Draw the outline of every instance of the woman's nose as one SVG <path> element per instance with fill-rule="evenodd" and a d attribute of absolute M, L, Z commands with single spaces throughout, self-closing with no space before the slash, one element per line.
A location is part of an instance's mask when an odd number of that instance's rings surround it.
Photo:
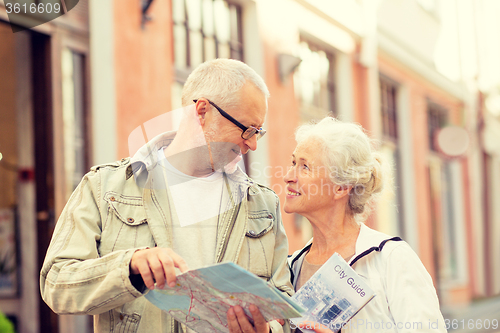
<path fill-rule="evenodd" d="M 293 166 L 289 166 L 287 172 L 285 175 L 283 179 L 285 183 L 294 182 L 296 182 L 296 174 L 295 169 Z"/>

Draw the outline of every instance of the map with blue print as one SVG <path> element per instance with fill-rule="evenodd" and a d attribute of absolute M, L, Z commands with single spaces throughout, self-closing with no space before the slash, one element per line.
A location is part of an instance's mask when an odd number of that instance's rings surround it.
<path fill-rule="evenodd" d="M 278 319 L 282 319 L 298 317 L 305 309 L 260 278 L 233 263 L 222 263 L 199 269 L 189 271 L 177 276 L 176 286 L 172 288 L 167 286 L 163 289 L 155 289 L 148 292 L 145 297 L 156 306 L 165 311 L 188 327 L 199 333 L 212 332 L 229 332 L 227 326 L 226 313 L 231 306 L 240 305 L 245 311 L 247 315 L 251 318 L 248 308 L 251 303 L 257 306 L 267 321 Z"/>

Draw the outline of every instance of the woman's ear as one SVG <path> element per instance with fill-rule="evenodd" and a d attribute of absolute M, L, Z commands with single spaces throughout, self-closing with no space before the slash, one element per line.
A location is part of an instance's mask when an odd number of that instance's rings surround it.
<path fill-rule="evenodd" d="M 352 188 L 352 186 L 350 185 L 335 185 L 334 189 L 335 195 L 335 199 L 337 199 L 337 200 L 345 197 L 348 196 Z"/>

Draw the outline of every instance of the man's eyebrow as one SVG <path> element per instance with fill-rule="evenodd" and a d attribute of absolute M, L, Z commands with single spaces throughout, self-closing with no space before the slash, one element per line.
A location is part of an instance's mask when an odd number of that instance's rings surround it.
<path fill-rule="evenodd" d="M 252 122 L 250 126 L 254 127 L 258 129 L 262 127 L 266 119 L 264 117 L 264 119 L 260 125 L 258 125 L 254 122 Z M 257 119 L 253 118 L 255 119 L 253 120 L 259 120 Z"/>
<path fill-rule="evenodd" d="M 258 129 L 262 128 L 263 124 L 263 123 L 260 125 L 256 125 L 255 123 L 251 123 L 251 125 L 249 126 L 254 127 Z"/>

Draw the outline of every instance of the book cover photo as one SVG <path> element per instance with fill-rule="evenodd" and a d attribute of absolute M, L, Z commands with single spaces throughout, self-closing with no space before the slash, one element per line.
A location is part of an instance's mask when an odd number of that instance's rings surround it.
<path fill-rule="evenodd" d="M 338 332 L 345 324 L 375 296 L 374 292 L 366 283 L 344 260 L 339 254 L 335 253 L 321 267 L 297 292 L 292 298 L 296 302 L 307 310 L 302 317 L 291 319 L 291 323 L 296 327 L 301 323 L 305 321 L 312 322 L 323 325 L 334 332 Z M 314 331 L 306 328 L 301 328 L 302 331 L 308 333 L 314 333 Z"/>

